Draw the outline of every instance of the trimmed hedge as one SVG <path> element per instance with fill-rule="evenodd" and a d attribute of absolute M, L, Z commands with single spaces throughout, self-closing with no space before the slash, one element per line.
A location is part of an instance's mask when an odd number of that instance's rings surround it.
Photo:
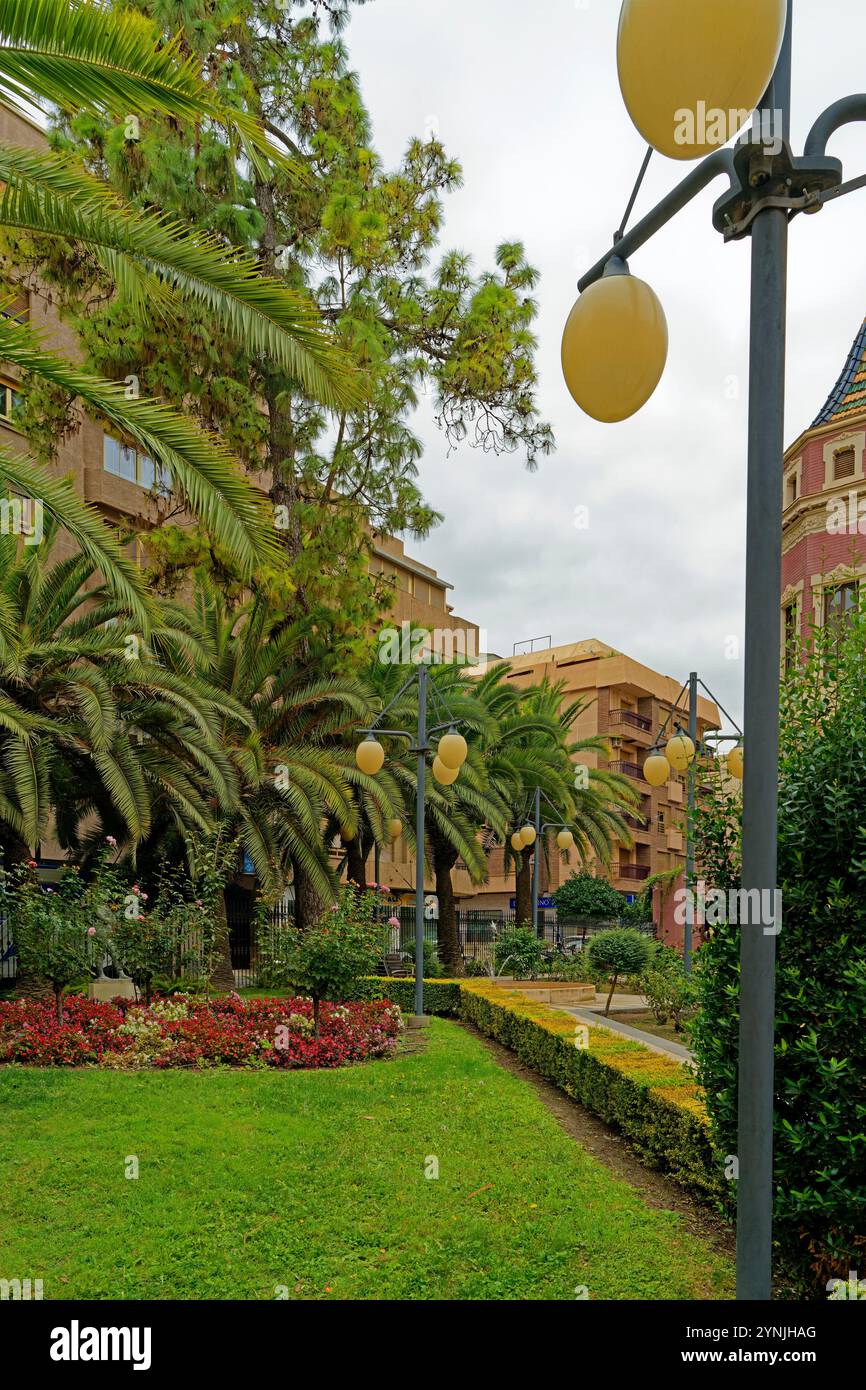
<path fill-rule="evenodd" d="M 589 1027 L 589 1047 L 576 1047 L 576 1022 L 560 1011 L 532 1002 L 518 992 L 494 987 L 485 981 L 460 981 L 461 1018 L 516 1053 L 527 1065 L 605 1121 L 617 1127 L 644 1161 L 666 1172 L 698 1198 L 715 1204 L 722 1199 L 726 1188 L 721 1157 L 713 1153 L 708 1118 L 693 1073 L 679 1063 L 608 1030 Z"/>
<path fill-rule="evenodd" d="M 366 977 L 360 983 L 360 987 L 356 993 L 357 998 L 369 1000 L 387 999 L 399 1006 L 403 1013 L 414 1014 L 415 978 L 377 977 Z M 460 1013 L 461 995 L 461 981 L 433 978 L 424 980 L 424 1008 L 426 1013 L 442 1017 L 458 1017 Z"/>

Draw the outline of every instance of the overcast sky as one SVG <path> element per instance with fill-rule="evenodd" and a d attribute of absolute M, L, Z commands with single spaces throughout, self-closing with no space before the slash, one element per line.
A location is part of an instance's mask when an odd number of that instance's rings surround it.
<path fill-rule="evenodd" d="M 594 636 L 665 673 L 681 677 L 696 668 L 736 717 L 741 714 L 744 569 L 749 242 L 725 245 L 712 228 L 711 209 L 724 181 L 709 189 L 631 260 L 632 271 L 650 282 L 664 305 L 670 332 L 669 360 L 661 385 L 644 410 L 623 425 L 603 426 L 582 415 L 567 393 L 558 364 L 561 333 L 581 273 L 604 252 L 625 206 L 645 149 L 620 100 L 614 59 L 619 0 L 370 0 L 353 17 L 346 39 L 373 119 L 376 145 L 387 164 L 397 163 L 408 138 L 434 124 L 447 149 L 464 166 L 465 186 L 447 199 L 444 244 L 470 252 L 477 268 L 491 266 L 498 241 L 521 239 L 540 274 L 538 323 L 541 409 L 556 431 L 558 451 L 531 476 L 519 456 L 495 458 L 464 447 L 450 455 L 427 406 L 415 422 L 427 450 L 420 472 L 424 491 L 446 520 L 425 542 L 407 541 L 407 549 L 453 582 L 455 610 L 486 628 L 490 650 L 510 656 L 514 642 L 550 634 L 555 645 Z M 787 442 L 809 425 L 828 395 L 866 311 L 865 190 L 791 225 Z M 866 14 L 860 0 L 795 0 L 793 134 L 797 154 L 814 117 L 837 97 L 863 90 Z M 655 154 L 634 217 L 649 209 L 690 167 Z M 844 160 L 846 178 L 866 171 L 866 128 L 853 126 L 834 137 L 829 152 Z M 575 530 L 575 507 L 589 508 L 589 529 Z"/>

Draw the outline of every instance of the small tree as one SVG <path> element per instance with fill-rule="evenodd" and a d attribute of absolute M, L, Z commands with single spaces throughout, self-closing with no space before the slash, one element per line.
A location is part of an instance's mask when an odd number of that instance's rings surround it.
<path fill-rule="evenodd" d="M 621 976 L 641 974 L 645 970 L 650 958 L 651 950 L 650 942 L 643 934 L 632 928 L 618 928 L 598 933 L 590 942 L 588 950 L 591 965 L 606 974 L 610 980 L 610 988 L 604 1012 L 606 1017 L 609 1013 L 611 1002 L 618 980 Z"/>
<path fill-rule="evenodd" d="M 86 882 L 77 868 L 64 868 L 56 885 L 41 885 L 38 879 L 36 860 L 30 860 L 3 873 L 0 897 L 11 928 L 12 936 L 21 971 L 49 981 L 54 995 L 57 1023 L 63 1022 L 63 995 L 67 986 L 89 976 L 91 965 L 105 953 L 108 923 L 116 906 L 114 875 L 99 876 L 103 863 L 98 861 L 96 877 Z"/>
<path fill-rule="evenodd" d="M 598 878 L 588 873 L 573 874 L 555 892 L 553 896 L 559 917 L 584 917 L 599 920 L 619 920 L 626 905 L 625 898 L 605 878 Z"/>
<path fill-rule="evenodd" d="M 373 974 L 382 949 L 381 925 L 374 917 L 381 898 L 375 892 L 358 890 L 350 885 L 341 890 L 338 900 L 330 911 L 314 927 L 293 930 L 286 935 L 282 960 L 270 962 L 271 978 L 310 996 L 313 1002 L 314 1036 L 317 1041 L 320 1034 L 320 1001 L 342 1001 L 354 996 L 359 978 Z"/>

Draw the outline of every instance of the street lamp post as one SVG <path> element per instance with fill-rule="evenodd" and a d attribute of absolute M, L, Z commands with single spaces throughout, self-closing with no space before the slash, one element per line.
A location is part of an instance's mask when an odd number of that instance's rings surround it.
<path fill-rule="evenodd" d="M 842 163 L 825 155 L 828 140 L 843 124 L 866 120 L 866 94 L 838 100 L 815 121 L 800 158 L 793 156 L 789 137 L 793 0 L 721 0 L 718 6 L 696 5 L 693 0 L 664 0 L 664 6 L 643 0 L 624 0 L 618 39 L 620 83 L 631 117 L 651 146 L 679 158 L 697 158 L 709 146 L 696 139 L 691 149 L 678 146 L 673 123 L 684 107 L 673 91 L 681 77 L 694 87 L 686 113 L 732 107 L 731 116 L 755 108 L 754 125 L 733 149 L 715 149 L 629 232 L 619 231 L 606 255 L 579 280 L 580 294 L 598 286 L 582 315 L 580 299 L 570 314 L 563 341 L 563 365 L 569 388 L 580 405 L 599 420 L 621 419 L 641 406 L 655 390 L 666 347 L 666 325 L 642 289 L 629 298 L 618 281 L 627 270 L 627 260 L 719 174 L 728 176 L 730 187 L 714 206 L 713 225 L 729 241 L 751 236 L 751 281 L 746 568 L 745 733 L 750 751 L 744 778 L 742 881 L 747 907 L 741 931 L 738 1145 L 737 1296 L 743 1300 L 771 1298 L 773 1063 L 776 924 L 754 920 L 762 889 L 776 895 L 780 650 L 781 522 L 788 223 L 798 212 L 817 212 L 825 203 L 865 184 L 863 177 L 842 184 Z M 586 328 L 603 318 L 606 303 L 617 332 L 599 332 L 597 354 L 586 353 Z M 610 390 L 618 371 L 623 376 L 621 412 Z M 725 100 L 743 77 L 738 102 Z M 726 27 L 719 20 L 724 12 L 735 21 Z M 715 143 L 737 134 L 736 125 Z"/>
<path fill-rule="evenodd" d="M 686 849 L 684 883 L 686 892 L 683 946 L 683 961 L 685 973 L 691 973 L 694 919 L 694 827 L 695 823 L 698 732 L 698 689 L 699 685 L 735 728 L 737 734 L 720 736 L 723 742 L 736 737 L 739 747 L 743 737 L 742 732 L 714 694 L 699 677 L 697 672 L 691 672 L 688 681 L 682 686 L 660 731 L 644 767 L 644 776 L 651 786 L 660 787 L 668 780 L 672 771 L 687 771 Z M 667 755 L 660 747 L 666 731 L 679 706 L 679 701 L 688 688 L 688 738 L 684 737 L 681 726 L 675 722 L 675 735 L 669 742 Z M 743 774 L 738 764 L 731 763 L 728 769 L 738 781 Z"/>
<path fill-rule="evenodd" d="M 425 934 L 424 898 L 425 837 L 426 758 L 431 749 L 428 738 L 437 732 L 446 731 L 440 740 L 433 766 L 434 777 L 444 785 L 451 785 L 456 779 L 468 752 L 465 740 L 457 731 L 458 721 L 449 716 L 440 695 L 435 694 L 447 717 L 443 722 L 428 728 L 428 672 L 426 662 L 421 662 L 370 728 L 357 730 L 365 737 L 356 749 L 356 762 L 362 772 L 375 776 L 385 763 L 385 752 L 376 735 L 406 739 L 417 758 L 416 783 L 416 863 L 415 886 L 415 1018 L 422 1019 L 424 1012 L 423 961 Z M 418 712 L 415 731 L 381 728 L 380 722 L 417 680 L 418 684 Z"/>

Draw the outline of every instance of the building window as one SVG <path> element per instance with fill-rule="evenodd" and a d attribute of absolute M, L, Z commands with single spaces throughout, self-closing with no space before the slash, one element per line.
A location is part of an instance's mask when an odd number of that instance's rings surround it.
<path fill-rule="evenodd" d="M 834 481 L 842 481 L 854 477 L 856 469 L 855 451 L 852 447 L 838 451 L 834 456 Z"/>
<path fill-rule="evenodd" d="M 798 606 L 795 600 L 784 608 L 784 669 L 788 670 L 790 666 L 793 652 L 796 648 L 798 637 L 797 612 Z"/>
<path fill-rule="evenodd" d="M 785 481 L 785 488 L 784 505 L 786 508 L 792 505 L 797 500 L 798 492 L 798 473 L 794 469 L 787 477 Z"/>
<path fill-rule="evenodd" d="M 666 814 L 664 809 L 659 809 L 657 813 L 657 833 L 662 834 L 666 833 Z"/>
<path fill-rule="evenodd" d="M 859 585 L 855 580 L 838 586 L 829 593 L 826 603 L 826 619 L 827 625 L 840 629 L 849 625 L 859 606 Z"/>
<path fill-rule="evenodd" d="M 164 496 L 171 492 L 171 475 L 169 470 L 142 451 L 109 435 L 104 435 L 104 470 L 113 475 L 134 483 L 149 491 L 157 491 Z"/>
<path fill-rule="evenodd" d="M 18 384 L 0 378 L 0 418 L 9 423 L 13 422 L 24 406 L 25 398 Z"/>

